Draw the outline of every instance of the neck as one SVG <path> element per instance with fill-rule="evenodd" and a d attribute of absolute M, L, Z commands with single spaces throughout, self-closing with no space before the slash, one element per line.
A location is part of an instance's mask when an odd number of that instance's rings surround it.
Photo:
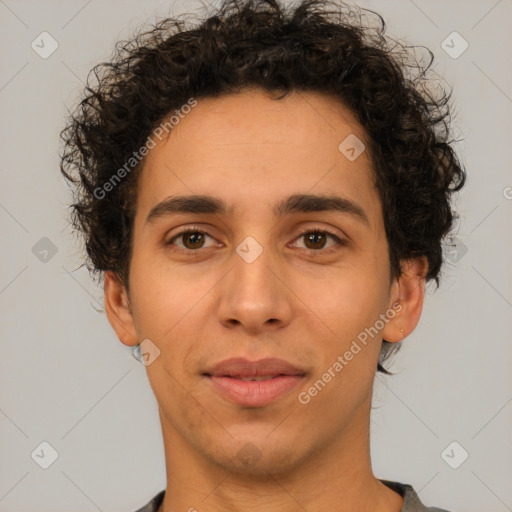
<path fill-rule="evenodd" d="M 315 449 L 291 470 L 285 473 L 245 474 L 232 471 L 206 458 L 183 439 L 161 413 L 167 475 L 167 485 L 165 499 L 158 512 L 197 511 L 219 512 L 223 511 L 244 512 L 286 512 L 334 510 L 338 512 L 400 512 L 403 504 L 403 498 L 383 484 L 373 475 L 370 458 L 369 431 L 369 410 L 359 411 L 341 435 L 330 443 L 325 443 L 321 449 Z"/>

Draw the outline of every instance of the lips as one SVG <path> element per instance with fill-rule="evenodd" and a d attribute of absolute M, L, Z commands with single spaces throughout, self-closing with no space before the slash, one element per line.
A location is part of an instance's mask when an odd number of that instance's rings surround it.
<path fill-rule="evenodd" d="M 231 358 L 223 361 L 209 368 L 204 374 L 212 384 L 214 391 L 229 401 L 238 405 L 253 407 L 260 407 L 270 404 L 282 396 L 287 394 L 301 382 L 305 375 L 305 371 L 283 360 L 275 358 L 269 358 L 253 361 L 242 358 Z"/>
<path fill-rule="evenodd" d="M 215 365 L 205 372 L 208 375 L 213 376 L 230 377 L 244 379 L 256 378 L 283 375 L 290 376 L 305 375 L 304 371 L 283 360 L 275 358 L 267 358 L 252 362 L 243 358 L 231 358 L 223 361 Z"/>

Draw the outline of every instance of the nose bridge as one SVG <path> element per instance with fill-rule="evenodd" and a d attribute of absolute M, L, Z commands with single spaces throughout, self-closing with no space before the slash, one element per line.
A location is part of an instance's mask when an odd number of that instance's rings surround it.
<path fill-rule="evenodd" d="M 223 324 L 231 326 L 241 324 L 248 330 L 255 331 L 281 326 L 289 322 L 291 311 L 290 297 L 286 288 L 279 278 L 277 259 L 272 256 L 271 248 L 266 247 L 251 236 L 247 236 L 237 247 L 232 256 L 232 264 L 233 268 L 223 283 L 221 305 L 219 311 L 219 319 Z"/>

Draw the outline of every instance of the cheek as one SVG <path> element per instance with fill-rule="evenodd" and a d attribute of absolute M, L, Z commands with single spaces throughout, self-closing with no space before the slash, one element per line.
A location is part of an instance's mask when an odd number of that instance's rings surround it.
<path fill-rule="evenodd" d="M 301 288 L 308 293 L 303 294 L 308 298 L 306 302 L 313 312 L 322 320 L 333 336 L 330 336 L 330 344 L 335 336 L 339 344 L 336 348 L 341 348 L 348 342 L 358 335 L 361 330 L 374 324 L 386 303 L 386 281 L 375 265 L 352 267 L 333 274 L 329 278 L 313 279 L 306 277 L 302 280 Z"/>
<path fill-rule="evenodd" d="M 201 271 L 199 265 L 194 272 L 188 268 L 177 265 L 171 265 L 164 259 L 142 255 L 132 260 L 131 275 L 134 301 L 133 305 L 134 319 L 137 331 L 140 336 L 158 339 L 165 339 L 184 324 L 187 316 L 194 308 L 198 307 L 201 299 L 205 294 L 205 290 L 211 289 L 215 283 L 215 278 L 212 272 L 206 273 Z"/>
<path fill-rule="evenodd" d="M 210 274 L 191 276 L 189 271 L 186 275 L 178 268 L 167 265 L 164 269 L 153 263 L 144 265 L 142 261 L 133 260 L 133 317 L 139 340 L 150 338 L 158 347 L 162 356 L 146 367 L 148 378 L 159 403 L 165 403 L 171 395 L 175 404 L 185 407 L 189 395 L 183 391 L 182 385 L 187 377 L 187 389 L 195 384 L 192 380 L 188 380 L 192 366 L 187 364 L 190 356 L 198 347 L 198 341 L 205 338 L 201 331 L 204 325 L 200 316 L 208 301 L 207 291 L 213 288 L 215 281 Z"/>
<path fill-rule="evenodd" d="M 353 269 L 349 272 L 341 273 L 326 286 L 326 282 L 312 281 L 304 282 L 310 291 L 312 310 L 326 328 L 321 331 L 327 335 L 316 336 L 315 344 L 318 348 L 315 352 L 317 363 L 314 374 L 303 391 L 312 396 L 310 406 L 335 424 L 346 411 L 353 411 L 371 392 L 381 346 L 381 335 L 372 330 L 385 307 L 386 281 L 374 266 L 359 270 Z"/>
<path fill-rule="evenodd" d="M 192 270 L 190 266 L 170 265 L 168 261 L 160 265 L 148 257 L 146 261 L 134 259 L 133 266 L 133 315 L 135 326 L 139 340 L 149 338 L 158 346 L 163 357 L 158 360 L 159 364 L 147 366 L 148 376 L 153 385 L 153 379 L 164 379 L 160 384 L 166 388 L 171 388 L 176 392 L 180 382 L 187 378 L 193 386 L 198 355 L 208 349 L 207 345 L 212 340 L 212 316 L 214 295 L 215 287 L 223 273 L 207 272 L 198 265 Z M 170 380 L 168 375 L 176 378 L 177 382 Z"/>

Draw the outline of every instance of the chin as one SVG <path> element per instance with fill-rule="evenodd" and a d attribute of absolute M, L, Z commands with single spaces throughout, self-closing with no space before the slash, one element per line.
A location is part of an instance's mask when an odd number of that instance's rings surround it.
<path fill-rule="evenodd" d="M 214 443 L 205 448 L 205 453 L 211 462 L 227 471 L 240 474 L 266 477 L 290 472 L 300 465 L 306 454 L 297 452 L 297 444 L 289 436 L 286 443 L 282 436 L 272 440 L 268 440 L 268 431 L 259 436 L 239 435 L 228 439 L 229 445 Z M 300 448 L 304 450 L 304 440 L 301 440 Z M 214 452 L 210 449 L 215 446 Z"/>

